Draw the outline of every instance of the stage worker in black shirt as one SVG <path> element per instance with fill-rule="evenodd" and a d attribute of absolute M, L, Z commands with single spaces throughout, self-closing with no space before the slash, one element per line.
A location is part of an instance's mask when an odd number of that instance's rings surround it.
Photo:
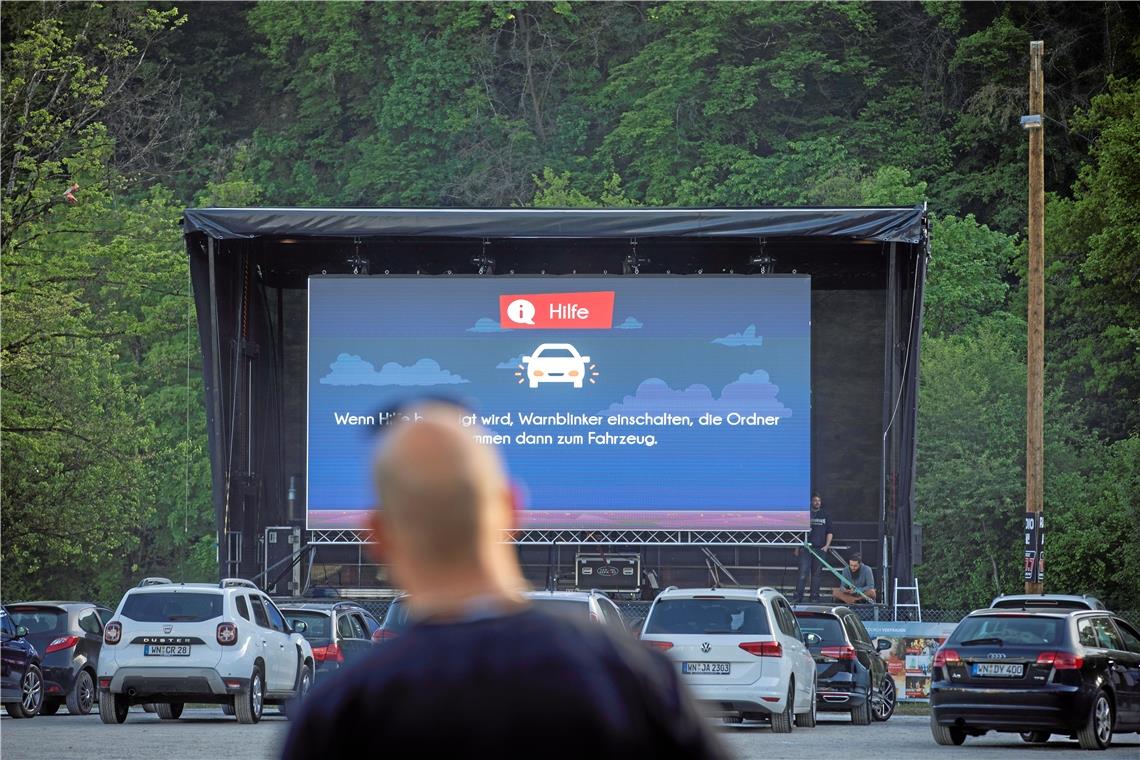
<path fill-rule="evenodd" d="M 386 432 L 373 468 L 381 505 L 371 520 L 377 559 L 388 563 L 394 580 L 408 592 L 413 623 L 406 632 L 309 693 L 282 751 L 284 760 L 313 760 L 355 756 L 512 758 L 719 758 L 725 756 L 709 726 L 686 696 L 675 665 L 630 636 L 612 635 L 603 627 L 552 617 L 531 607 L 519 591 L 525 586 L 513 545 L 501 542 L 501 530 L 515 527 L 513 493 L 496 450 L 475 441 L 487 431 L 462 425 L 463 409 L 435 402 L 404 411 L 415 422 L 398 423 Z"/>
<path fill-rule="evenodd" d="M 821 495 L 817 492 L 811 496 L 810 528 L 807 541 L 815 551 L 825 555 L 830 550 L 833 534 L 831 517 L 823 506 Z M 810 575 L 810 602 L 820 602 L 820 579 L 824 571 L 819 561 L 807 549 L 797 548 L 793 551 L 799 559 L 799 572 L 794 602 L 798 603 L 803 601 L 805 582 Z"/>

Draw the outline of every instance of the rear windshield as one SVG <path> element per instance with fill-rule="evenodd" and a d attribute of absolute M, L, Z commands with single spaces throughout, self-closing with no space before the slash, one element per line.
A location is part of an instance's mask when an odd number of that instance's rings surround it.
<path fill-rule="evenodd" d="M 301 634 L 310 642 L 328 643 L 331 639 L 331 616 L 326 613 L 311 611 L 291 611 L 286 609 L 281 611 L 291 627 L 297 622 L 302 620 L 308 628 Z"/>
<path fill-rule="evenodd" d="M 590 609 L 588 601 L 582 600 L 551 598 L 531 597 L 530 601 L 539 609 L 549 614 L 571 618 L 581 621 L 588 621 Z"/>
<path fill-rule="evenodd" d="M 381 627 L 388 630 L 400 630 L 406 628 L 408 624 L 409 605 L 404 601 L 398 600 L 392 602 L 388 608 L 383 623 Z"/>
<path fill-rule="evenodd" d="M 14 625 L 26 627 L 29 634 L 60 632 L 66 630 L 68 623 L 68 616 L 66 612 L 57 608 L 21 607 L 10 607 L 10 614 Z"/>
<path fill-rule="evenodd" d="M 709 599 L 674 599 L 659 601 L 653 608 L 643 632 L 647 634 L 734 634 L 761 635 L 770 633 L 765 608 L 756 600 Z"/>
<path fill-rule="evenodd" d="M 223 596 L 219 593 L 159 592 L 157 593 L 136 593 L 128 596 L 121 611 L 122 616 L 140 622 L 199 622 L 222 616 L 223 609 Z"/>
<path fill-rule="evenodd" d="M 948 640 L 948 644 L 968 645 L 975 641 L 979 644 L 1005 646 L 1058 645 L 1065 643 L 1065 620 L 1061 618 L 1038 616 L 1015 616 L 1011 615 L 993 616 L 981 616 L 969 617 L 962 621 Z"/>
<path fill-rule="evenodd" d="M 795 615 L 804 634 L 813 633 L 821 637 L 822 641 L 819 646 L 843 645 L 848 644 L 843 626 L 839 619 L 833 615 L 818 613 L 797 613 Z"/>

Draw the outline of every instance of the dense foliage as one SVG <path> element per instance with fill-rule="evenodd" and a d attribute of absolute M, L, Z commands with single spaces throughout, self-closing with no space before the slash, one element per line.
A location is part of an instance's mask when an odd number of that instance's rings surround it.
<path fill-rule="evenodd" d="M 1047 91 L 1047 508 L 1050 588 L 1094 591 L 1122 607 L 1140 608 L 1140 276 L 1140 7 L 1125 3 L 559 3 L 478 3 L 4 3 L 1 170 L 3 209 L 3 556 L 6 598 L 28 595 L 104 596 L 142 572 L 206 578 L 216 572 L 198 357 L 176 219 L 181 205 L 204 201 L 314 205 L 649 205 L 930 204 L 934 224 L 921 373 L 917 519 L 926 525 L 926 562 L 919 570 L 928 603 L 967 606 L 1020 586 L 1020 520 L 1023 497 L 1025 136 L 1017 121 L 1025 109 L 1027 41 L 1045 39 Z"/>

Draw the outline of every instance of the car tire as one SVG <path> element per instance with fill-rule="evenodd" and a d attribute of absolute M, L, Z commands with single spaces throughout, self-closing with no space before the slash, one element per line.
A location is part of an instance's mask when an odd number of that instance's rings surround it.
<path fill-rule="evenodd" d="M 89 715 L 92 709 L 95 701 L 95 685 L 94 680 L 90 672 L 82 669 L 77 676 L 74 684 L 66 699 L 67 711 L 72 715 Z"/>
<path fill-rule="evenodd" d="M 771 724 L 773 733 L 791 733 L 793 729 L 794 699 L 794 681 L 789 687 L 785 709 L 780 713 L 771 715 Z"/>
<path fill-rule="evenodd" d="M 1102 750 L 1107 748 L 1111 743 L 1114 716 L 1111 703 L 1104 689 L 1098 689 L 1093 697 L 1091 709 L 1084 724 L 1078 732 L 1078 740 L 1082 748 L 1088 750 Z"/>
<path fill-rule="evenodd" d="M 130 706 L 129 701 L 125 695 L 111 693 L 104 691 L 98 701 L 100 718 L 104 724 L 121 724 L 126 721 Z"/>
<path fill-rule="evenodd" d="M 251 675 L 249 685 L 245 691 L 235 696 L 234 707 L 238 722 L 242 724 L 255 724 L 260 721 L 264 707 L 264 680 L 260 669 L 255 667 Z"/>
<path fill-rule="evenodd" d="M 870 695 L 862 702 L 863 703 L 851 709 L 851 721 L 853 725 L 865 726 L 872 724 L 872 712 Z"/>
<path fill-rule="evenodd" d="M 20 681 L 19 692 L 19 701 L 6 703 L 5 708 L 10 716 L 17 719 L 32 718 L 39 714 L 44 702 L 42 673 L 39 667 L 35 665 L 29 665 Z"/>
<path fill-rule="evenodd" d="M 230 716 L 235 716 L 235 709 L 233 704 L 223 704 L 222 707 L 223 714 Z"/>
<path fill-rule="evenodd" d="M 799 713 L 795 714 L 795 723 L 797 727 L 804 728 L 815 728 L 817 725 L 817 705 L 816 684 L 813 682 L 812 688 L 809 700 L 810 707 L 807 712 Z"/>
<path fill-rule="evenodd" d="M 62 704 L 61 700 L 55 699 L 48 700 L 45 700 L 40 710 L 40 715 L 47 716 L 53 716 L 58 712 Z"/>
<path fill-rule="evenodd" d="M 879 722 L 884 722 L 888 720 L 892 717 L 897 705 L 897 692 L 893 679 L 888 675 L 882 679 L 880 684 L 879 695 L 872 707 L 873 719 Z"/>
<path fill-rule="evenodd" d="M 1051 735 L 1049 732 L 1041 731 L 1033 731 L 1029 732 L 1021 732 L 1020 737 L 1024 742 L 1034 744 L 1042 744 L 1047 743 Z"/>
<path fill-rule="evenodd" d="M 966 737 L 966 733 L 965 729 L 942 725 L 938 723 L 932 714 L 929 722 L 933 739 L 938 744 L 944 746 L 959 746 L 963 744 Z"/>
<path fill-rule="evenodd" d="M 296 695 L 291 699 L 284 702 L 279 705 L 279 712 L 286 717 L 296 717 L 299 711 L 300 707 L 312 686 L 312 672 L 310 667 L 306 665 L 302 670 Z"/>
<path fill-rule="evenodd" d="M 180 718 L 184 708 L 184 703 L 156 703 L 156 713 L 161 720 L 176 720 Z"/>

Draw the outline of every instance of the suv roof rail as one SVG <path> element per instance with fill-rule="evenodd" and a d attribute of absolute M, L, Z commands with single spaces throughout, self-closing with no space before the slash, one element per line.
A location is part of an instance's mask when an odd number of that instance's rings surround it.
<path fill-rule="evenodd" d="M 762 586 L 757 589 L 757 595 L 765 591 L 770 591 L 778 593 L 774 587 L 768 586 Z"/>
<path fill-rule="evenodd" d="M 219 581 L 218 586 L 219 588 L 242 587 L 251 588 L 255 590 L 260 590 L 256 584 L 246 579 L 238 578 L 224 578 Z"/>
<path fill-rule="evenodd" d="M 168 585 L 173 583 L 170 579 L 163 577 L 145 577 L 137 585 L 137 587 L 142 587 L 156 585 Z"/>
<path fill-rule="evenodd" d="M 679 590 L 679 587 L 675 585 L 670 585 L 662 590 L 662 592 L 666 592 L 675 590 Z"/>

